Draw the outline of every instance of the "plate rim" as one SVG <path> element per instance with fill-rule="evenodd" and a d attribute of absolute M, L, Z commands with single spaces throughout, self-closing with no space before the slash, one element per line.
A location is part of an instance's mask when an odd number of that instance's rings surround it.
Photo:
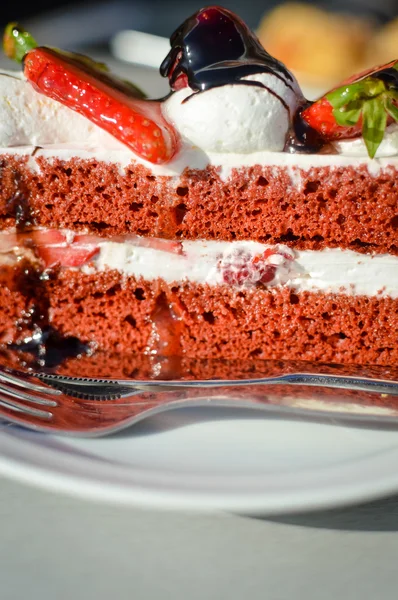
<path fill-rule="evenodd" d="M 398 446 L 381 451 L 367 458 L 360 458 L 356 460 L 357 465 L 366 465 L 365 473 L 370 470 L 374 475 L 371 480 L 367 478 L 336 484 L 329 473 L 347 470 L 352 473 L 353 461 L 346 465 L 334 465 L 325 470 L 315 468 L 310 471 L 311 477 L 323 475 L 329 485 L 296 489 L 292 495 L 288 493 L 271 494 L 262 487 L 256 492 L 243 493 L 227 491 L 191 490 L 168 484 L 160 487 L 143 486 L 142 482 L 135 485 L 104 481 L 95 475 L 95 469 L 88 470 L 84 476 L 70 470 L 71 454 L 69 453 L 69 463 L 61 470 L 50 463 L 60 455 L 61 451 L 48 453 L 48 447 L 35 443 L 40 452 L 46 453 L 49 459 L 46 464 L 34 462 L 32 454 L 27 453 L 30 460 L 26 461 L 25 451 L 32 442 L 29 438 L 33 435 L 35 440 L 45 438 L 62 442 L 63 438 L 36 433 L 20 428 L 6 427 L 0 429 L 0 475 L 45 490 L 84 500 L 129 507 L 164 510 L 199 512 L 228 512 L 252 516 L 273 516 L 338 508 L 376 500 L 398 492 L 398 471 L 396 467 L 398 459 Z M 127 469 L 131 474 L 134 468 L 116 465 L 116 469 L 122 473 Z M 227 476 L 224 481 L 230 479 L 237 480 L 236 476 Z M 94 461 L 90 459 L 84 464 L 92 466 Z M 25 461 L 18 457 L 18 451 L 24 455 Z M 258 476 L 243 478 L 248 481 L 252 478 L 258 480 Z M 391 466 L 385 470 L 386 464 Z"/>

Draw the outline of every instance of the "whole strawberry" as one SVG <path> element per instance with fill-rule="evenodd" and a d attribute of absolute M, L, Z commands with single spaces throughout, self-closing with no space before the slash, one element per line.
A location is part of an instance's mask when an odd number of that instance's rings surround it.
<path fill-rule="evenodd" d="M 153 163 L 164 163 L 172 158 L 178 147 L 177 136 L 171 125 L 163 118 L 160 102 L 147 100 L 139 89 L 132 84 L 121 80 L 108 73 L 105 65 L 98 63 L 84 56 L 46 47 L 38 47 L 32 36 L 15 23 L 10 23 L 6 28 L 3 42 L 4 50 L 8 57 L 23 63 L 24 74 L 35 90 L 63 104 L 82 115 L 121 141 L 141 157 Z"/>
<path fill-rule="evenodd" d="M 387 125 L 393 122 L 398 122 L 398 59 L 385 65 L 368 70 L 350 78 L 323 96 L 304 110 L 301 114 L 302 119 L 313 129 L 321 135 L 325 141 L 329 141 L 362 136 L 366 145 L 369 156 L 374 157 L 383 138 Z"/>

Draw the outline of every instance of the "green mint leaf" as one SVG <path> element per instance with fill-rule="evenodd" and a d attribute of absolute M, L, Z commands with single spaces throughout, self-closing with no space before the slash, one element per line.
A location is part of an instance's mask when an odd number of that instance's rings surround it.
<path fill-rule="evenodd" d="M 385 93 L 386 89 L 384 82 L 380 80 L 370 77 L 364 79 L 341 87 L 326 94 L 326 98 L 332 106 L 334 115 L 338 124 L 344 126 L 353 126 L 357 121 L 364 102 L 370 99 L 375 98 Z"/>
<path fill-rule="evenodd" d="M 393 99 L 398 100 L 398 90 L 395 90 L 391 88 L 388 91 L 388 97 L 392 98 Z"/>
<path fill-rule="evenodd" d="M 385 108 L 388 113 L 393 119 L 394 121 L 398 122 L 398 107 L 392 102 L 391 98 L 387 98 L 385 104 Z"/>
<path fill-rule="evenodd" d="M 358 121 L 361 114 L 362 108 L 358 108 L 351 110 L 333 110 L 333 115 L 338 125 L 348 127 L 355 125 Z"/>
<path fill-rule="evenodd" d="M 361 80 L 360 82 L 342 86 L 326 94 L 326 98 L 334 109 L 338 109 L 344 107 L 350 102 L 355 101 L 364 96 L 365 87 Z"/>
<path fill-rule="evenodd" d="M 7 57 L 21 63 L 27 52 L 37 47 L 37 43 L 31 35 L 16 23 L 12 22 L 6 26 L 3 37 L 3 49 Z"/>
<path fill-rule="evenodd" d="M 387 121 L 387 115 L 384 103 L 382 98 L 374 98 L 364 102 L 362 116 L 363 116 L 362 133 L 370 158 L 374 158 L 375 155 L 380 144 L 383 139 Z"/>
<path fill-rule="evenodd" d="M 362 110 L 363 105 L 363 101 L 354 101 L 347 104 L 347 105 L 339 109 L 333 109 L 333 114 L 338 125 L 347 127 L 351 127 L 357 123 L 360 117 Z"/>

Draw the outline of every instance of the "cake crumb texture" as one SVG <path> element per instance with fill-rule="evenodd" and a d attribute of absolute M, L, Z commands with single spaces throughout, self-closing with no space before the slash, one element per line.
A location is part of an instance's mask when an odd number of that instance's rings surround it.
<path fill-rule="evenodd" d="M 0 229 L 13 226 L 21 199 L 32 223 L 40 226 L 78 230 L 87 229 L 106 237 L 119 234 L 132 233 L 144 236 L 184 239 L 255 240 L 267 243 L 283 243 L 300 249 L 321 249 L 325 247 L 339 247 L 365 252 L 398 254 L 398 171 L 393 167 L 371 175 L 366 167 L 313 167 L 308 171 L 272 166 L 256 166 L 234 170 L 225 182 L 214 166 L 202 170 L 187 170 L 178 178 L 155 176 L 142 165 L 132 164 L 123 172 L 114 164 L 76 158 L 65 161 L 35 156 L 38 169 L 33 171 L 28 165 L 28 156 L 2 155 L 0 162 Z"/>
<path fill-rule="evenodd" d="M 63 336 L 74 336 L 100 350 L 128 354 L 135 353 L 170 356 L 177 355 L 199 359 L 227 359 L 234 360 L 271 359 L 300 360 L 353 364 L 398 365 L 398 301 L 388 297 L 373 297 L 307 292 L 296 293 L 287 289 L 271 289 L 259 288 L 238 290 L 225 285 L 216 287 L 192 283 L 168 284 L 162 280 L 150 281 L 132 278 L 123 278 L 115 271 L 90 274 L 65 269 L 43 283 L 40 293 L 46 295 L 49 323 Z M 12 284 L 12 278 L 4 276 L 0 290 L 0 343 L 22 340 L 29 334 L 29 321 L 23 322 L 20 314 L 34 314 L 35 298 Z"/>

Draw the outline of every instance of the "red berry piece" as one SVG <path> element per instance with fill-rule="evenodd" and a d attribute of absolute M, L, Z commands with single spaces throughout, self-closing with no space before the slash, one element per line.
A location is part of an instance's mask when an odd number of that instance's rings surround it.
<path fill-rule="evenodd" d="M 42 246 L 37 248 L 37 253 L 44 264 L 45 269 L 57 266 L 64 267 L 73 267 L 78 268 L 89 262 L 99 251 L 99 247 L 92 247 L 73 245 L 69 245 L 65 246 Z"/>
<path fill-rule="evenodd" d="M 58 230 L 34 230 L 26 234 L 26 237 L 33 241 L 36 253 L 40 258 L 44 264 L 44 268 L 51 268 L 56 266 L 65 267 L 80 267 L 87 263 L 99 252 L 99 248 L 98 244 L 101 239 L 96 236 L 92 236 L 84 234 L 75 234 L 70 242 L 66 234 Z"/>
<path fill-rule="evenodd" d="M 387 125 L 393 122 L 398 122 L 398 61 L 393 61 L 385 65 L 365 71 L 350 78 L 309 106 L 301 113 L 301 117 L 311 128 L 317 132 L 327 141 L 339 139 L 346 139 L 362 135 L 370 157 L 374 157 L 383 138 Z"/>
<path fill-rule="evenodd" d="M 262 254 L 253 255 L 248 251 L 241 248 L 235 249 L 231 252 L 225 255 L 219 262 L 218 267 L 221 272 L 224 283 L 235 286 L 246 287 L 261 285 L 265 286 L 273 283 L 278 275 L 278 283 L 286 278 L 292 269 L 293 253 L 287 249 L 276 246 L 265 250 Z"/>
<path fill-rule="evenodd" d="M 130 236 L 126 239 L 136 246 L 152 248 L 152 249 L 179 255 L 183 255 L 183 247 L 181 242 L 172 240 L 157 238 L 147 238 L 136 236 Z"/>
<path fill-rule="evenodd" d="M 221 269 L 223 281 L 229 285 L 240 286 L 249 285 L 252 283 L 252 279 L 250 270 L 251 266 L 251 257 L 250 253 L 241 249 L 234 250 L 222 259 L 219 264 L 219 268 Z"/>
<path fill-rule="evenodd" d="M 128 86 L 124 89 L 114 87 L 114 82 L 105 74 L 88 67 L 86 64 L 48 48 L 37 48 L 28 52 L 24 60 L 24 75 L 37 91 L 63 104 L 84 116 L 122 142 L 141 157 L 153 163 L 163 163 L 169 161 L 177 151 L 177 139 L 175 131 L 162 115 L 160 102 L 139 99 L 128 93 Z"/>
<path fill-rule="evenodd" d="M 118 139 L 142 158 L 153 163 L 167 163 L 174 155 L 178 148 L 178 135 L 171 125 L 163 117 L 160 101 L 145 100 L 145 95 L 134 85 L 110 75 L 105 65 L 96 62 L 85 56 L 43 47 L 38 47 L 33 37 L 16 23 L 10 23 L 5 30 L 3 40 L 3 48 L 8 57 L 24 64 L 24 73 L 27 79 L 37 91 L 63 104 L 82 115 Z"/>

